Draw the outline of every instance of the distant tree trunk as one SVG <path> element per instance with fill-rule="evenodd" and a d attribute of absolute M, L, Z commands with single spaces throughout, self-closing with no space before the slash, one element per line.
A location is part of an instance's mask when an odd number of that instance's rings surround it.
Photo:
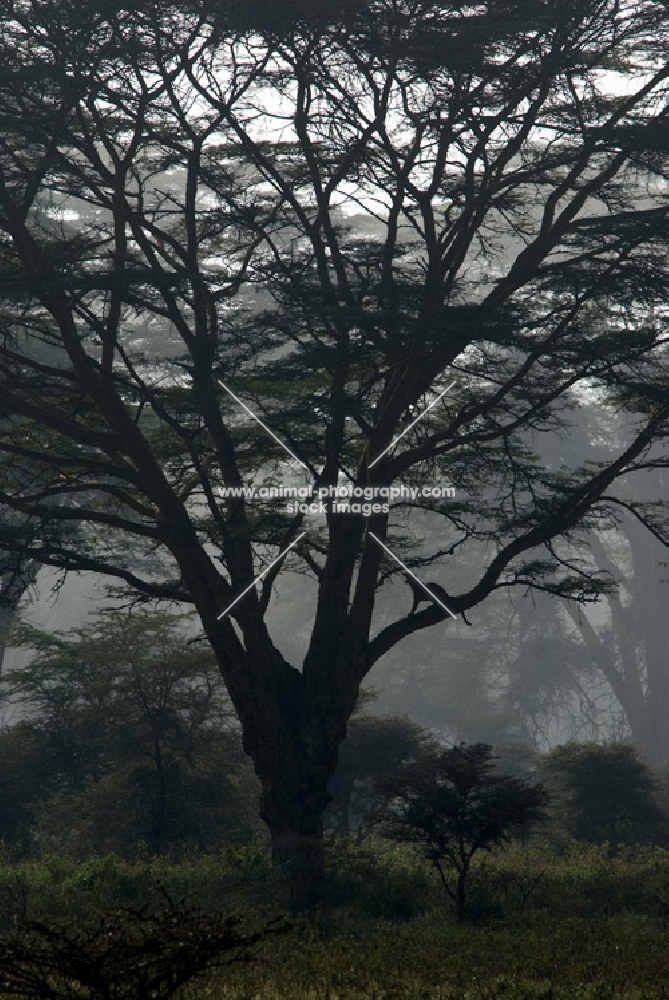
<path fill-rule="evenodd" d="M 466 914 L 466 888 L 467 868 L 458 869 L 455 897 L 456 917 L 458 921 L 463 921 Z"/>
<path fill-rule="evenodd" d="M 645 699 L 648 721 L 634 732 L 635 742 L 651 764 L 659 765 L 669 763 L 669 631 L 667 620 L 667 602 L 669 594 L 666 584 L 667 570 L 662 564 L 667 558 L 666 551 L 648 531 L 640 525 L 634 523 L 627 533 L 633 547 L 634 575 L 635 630 L 640 647 L 640 673 L 645 675 Z"/>
<path fill-rule="evenodd" d="M 156 855 L 162 854 L 162 848 L 166 808 L 166 787 L 162 752 L 159 739 L 156 739 L 154 745 L 154 758 L 156 767 L 157 781 L 157 802 L 156 817 L 154 837 L 154 850 Z"/>
<path fill-rule="evenodd" d="M 6 639 L 9 632 L 16 619 L 19 603 L 31 584 L 36 581 L 39 567 L 38 562 L 32 561 L 25 568 L 22 578 L 3 577 L 0 581 L 0 591 L 3 597 L 4 606 L 0 608 L 0 673 L 1 673 L 7 648 Z"/>
<path fill-rule="evenodd" d="M 16 616 L 15 610 L 2 608 L 0 611 L 0 673 L 2 672 L 2 668 L 7 647 L 5 643 L 7 634 L 13 623 Z"/>
<path fill-rule="evenodd" d="M 347 836 L 351 832 L 350 819 L 351 797 L 352 799 L 353 786 L 353 782 L 347 782 L 343 790 L 341 801 L 341 814 L 342 832 Z"/>

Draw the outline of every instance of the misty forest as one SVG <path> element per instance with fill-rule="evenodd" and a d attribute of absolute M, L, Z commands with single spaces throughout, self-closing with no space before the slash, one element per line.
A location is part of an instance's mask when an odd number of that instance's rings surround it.
<path fill-rule="evenodd" d="M 660 1000 L 669 988 L 669 338 L 669 8 L 664 0 L 284 0 L 0 0 L 0 997 L 51 1000 L 389 998 Z"/>

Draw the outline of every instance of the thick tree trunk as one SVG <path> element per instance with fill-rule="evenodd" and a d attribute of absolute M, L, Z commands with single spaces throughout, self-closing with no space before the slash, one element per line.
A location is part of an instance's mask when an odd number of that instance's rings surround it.
<path fill-rule="evenodd" d="M 324 900 L 324 845 L 321 831 L 315 830 L 310 833 L 296 832 L 290 829 L 272 829 L 272 857 L 274 865 L 281 869 L 286 878 L 290 891 L 291 910 L 295 913 L 302 913 L 312 911 Z"/>
<path fill-rule="evenodd" d="M 283 871 L 289 885 L 292 911 L 297 913 L 312 910 L 323 900 L 324 876 L 323 812 L 332 798 L 327 791 L 328 778 L 321 767 L 315 765 L 308 779 L 304 760 L 300 768 L 296 761 L 291 769 L 278 774 L 276 769 L 262 777 L 263 789 L 260 801 L 260 815 L 267 825 L 271 835 L 273 863 Z"/>
<path fill-rule="evenodd" d="M 255 633 L 249 631 L 242 670 L 230 666 L 220 627 L 214 622 L 208 630 L 227 687 L 241 723 L 243 748 L 252 759 L 255 772 L 261 783 L 260 814 L 271 835 L 273 861 L 283 870 L 289 885 L 292 909 L 297 913 L 315 907 L 323 896 L 323 815 L 332 798 L 328 786 L 336 768 L 338 748 L 346 733 L 346 723 L 358 695 L 357 686 L 353 685 L 349 694 L 335 712 L 329 703 L 335 686 L 325 685 L 325 692 L 306 690 L 304 673 L 289 665 L 263 636 L 261 619 Z"/>
<path fill-rule="evenodd" d="M 309 651 L 300 670 L 288 663 L 273 644 L 263 618 L 263 610 L 253 591 L 237 616 L 244 635 L 243 646 L 226 618 L 218 621 L 220 602 L 213 585 L 203 588 L 200 574 L 194 572 L 191 589 L 242 728 L 243 749 L 250 756 L 263 789 L 260 801 L 260 815 L 269 828 L 275 862 L 280 865 L 289 883 L 293 911 L 312 909 L 322 899 L 324 870 L 323 815 L 332 798 L 328 786 L 336 768 L 338 749 L 346 734 L 346 725 L 358 699 L 360 682 L 367 668 L 367 640 L 373 607 L 373 584 L 350 625 L 347 620 L 350 583 L 360 542 L 361 526 L 346 518 L 337 530 L 346 537 L 333 548 L 337 557 L 327 573 L 335 579 L 326 585 L 321 578 L 317 616 Z M 377 545 L 361 566 L 375 583 L 380 557 Z"/>

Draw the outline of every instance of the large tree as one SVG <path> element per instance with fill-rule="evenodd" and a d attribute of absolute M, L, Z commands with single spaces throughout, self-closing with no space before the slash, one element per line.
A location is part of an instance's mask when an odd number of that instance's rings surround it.
<path fill-rule="evenodd" d="M 4 572 L 19 580 L 30 562 L 106 574 L 141 597 L 189 602 L 197 609 L 243 728 L 244 743 L 262 783 L 261 811 L 299 908 L 314 901 L 320 880 L 322 817 L 341 742 L 363 678 L 381 656 L 413 631 L 443 623 L 448 615 L 436 601 L 375 627 L 375 594 L 396 568 L 374 537 L 400 549 L 400 515 L 421 504 L 444 519 L 440 549 L 407 556 L 417 568 L 449 551 L 467 567 L 466 580 L 446 599 L 453 615 L 464 614 L 500 586 L 530 586 L 582 600 L 595 597 L 608 581 L 577 556 L 578 533 L 613 522 L 619 501 L 609 493 L 618 478 L 644 466 L 649 446 L 666 435 L 669 415 L 660 305 L 667 296 L 666 234 L 667 8 L 657 1 L 579 0 L 461 5 L 401 0 L 298 7 L 280 15 L 265 5 L 53 0 L 1 0 L 0 277 L 2 284 L 0 382 Z M 303 462 L 315 487 L 416 482 L 447 469 L 457 499 L 401 501 L 369 518 L 332 512 L 315 520 L 216 492 L 279 474 L 286 454 L 227 394 L 218 380 L 242 396 Z M 531 444 L 578 421 L 579 386 L 611 395 L 630 411 L 629 436 L 611 460 L 543 469 Z M 269 633 L 267 611 L 284 558 L 221 619 L 221 612 L 308 526 L 308 534 L 288 558 L 313 576 L 318 598 L 306 656 L 300 665 L 287 662 Z M 381 461 L 373 461 L 455 377 L 457 384 Z M 652 512 L 627 504 L 646 521 Z"/>

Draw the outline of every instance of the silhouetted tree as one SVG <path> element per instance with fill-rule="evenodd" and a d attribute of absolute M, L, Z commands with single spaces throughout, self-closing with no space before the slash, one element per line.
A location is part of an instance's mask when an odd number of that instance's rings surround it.
<path fill-rule="evenodd" d="M 362 681 L 377 659 L 411 633 L 447 620 L 437 603 L 373 628 L 375 593 L 393 569 L 370 532 L 398 547 L 394 512 L 416 505 L 445 520 L 438 550 L 409 559 L 415 568 L 449 550 L 469 561 L 470 579 L 446 603 L 456 617 L 502 586 L 535 587 L 583 601 L 597 596 L 608 583 L 576 556 L 578 532 L 613 519 L 612 483 L 644 465 L 650 444 L 665 437 L 669 420 L 662 312 L 668 293 L 666 176 L 667 6 L 659 0 L 584 0 L 464 6 L 390 0 L 338 5 L 299 5 L 269 16 L 268 5 L 186 4 L 52 0 L 30 5 L 0 2 L 0 278 L 1 548 L 17 579 L 30 563 L 103 573 L 143 598 L 192 602 L 217 658 L 263 788 L 260 808 L 299 909 L 316 902 L 323 873 L 322 824 L 338 753 Z M 300 458 L 315 488 L 335 487 L 340 477 L 359 489 L 442 473 L 457 490 L 456 499 L 398 500 L 392 511 L 351 517 L 329 508 L 291 559 L 316 581 L 319 599 L 303 664 L 290 664 L 273 641 L 265 617 L 284 558 L 222 618 L 221 613 L 308 524 L 305 512 L 266 508 L 217 492 L 280 474 L 284 454 L 257 424 L 250 431 L 219 379 L 245 397 Z M 568 428 L 582 386 L 599 390 L 631 413 L 627 438 L 608 461 L 546 470 L 528 441 Z M 374 461 L 454 377 L 459 384 L 379 462 Z M 342 203 L 359 207 L 370 229 L 360 238 Z"/>
<path fill-rule="evenodd" d="M 284 919 L 276 918 L 251 926 L 249 919 L 240 914 L 202 913 L 196 905 L 169 901 L 156 912 L 121 907 L 101 912 L 88 919 L 51 920 L 48 924 L 35 920 L 18 922 L 10 934 L 0 937 L 0 987 L 14 997 L 29 1000 L 70 1000 L 77 995 L 99 1000 L 167 1000 L 193 979 L 211 969 L 221 970 L 235 963 L 253 961 L 256 945 L 274 935 L 286 933 L 290 927 Z"/>
<path fill-rule="evenodd" d="M 466 885 L 472 859 L 477 852 L 490 849 L 518 835 L 526 836 L 530 828 L 544 817 L 549 797 L 544 788 L 495 771 L 495 757 L 489 744 L 479 743 L 435 751 L 417 762 L 400 766 L 394 774 L 377 785 L 379 799 L 374 811 L 374 823 L 383 835 L 392 839 L 417 844 L 424 855 L 435 867 L 447 892 L 454 902 L 458 919 L 462 920 L 466 913 Z M 448 870 L 456 872 L 455 888 L 449 883 Z"/>

